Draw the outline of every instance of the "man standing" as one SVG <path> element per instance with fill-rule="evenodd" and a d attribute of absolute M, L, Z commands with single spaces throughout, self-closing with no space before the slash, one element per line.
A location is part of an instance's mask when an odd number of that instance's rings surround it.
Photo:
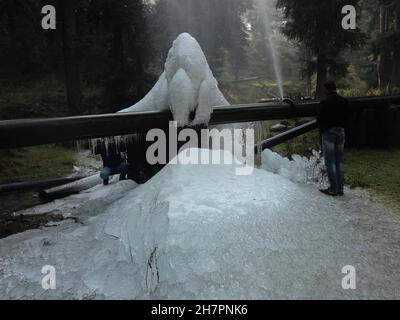
<path fill-rule="evenodd" d="M 328 81 L 325 85 L 326 98 L 319 103 L 319 113 L 317 118 L 322 139 L 322 147 L 330 185 L 329 189 L 321 190 L 320 191 L 329 196 L 342 196 L 344 193 L 344 155 L 345 133 L 346 118 L 348 111 L 348 101 L 344 98 L 337 94 L 336 85 L 333 81 Z"/>
<path fill-rule="evenodd" d="M 95 153 L 96 155 L 100 154 L 102 158 L 103 162 L 103 168 L 99 176 L 103 179 L 103 185 L 108 185 L 110 175 L 120 174 L 120 180 L 125 180 L 128 172 L 128 165 L 126 161 L 122 158 L 121 153 L 125 151 L 125 147 L 122 143 L 118 145 L 112 137 L 111 140 L 106 147 L 105 141 L 101 142 L 99 139 L 95 148 Z"/>

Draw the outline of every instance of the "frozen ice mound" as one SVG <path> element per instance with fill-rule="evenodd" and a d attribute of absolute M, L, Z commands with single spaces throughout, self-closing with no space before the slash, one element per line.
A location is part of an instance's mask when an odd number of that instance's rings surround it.
<path fill-rule="evenodd" d="M 212 106 L 230 105 L 219 89 L 218 84 L 208 64 L 205 56 L 199 44 L 189 33 L 184 33 L 178 36 L 169 52 L 167 59 L 165 63 L 164 71 L 155 85 L 151 90 L 141 101 L 130 107 L 120 111 L 121 112 L 150 111 L 155 110 L 161 111 L 170 109 L 179 127 L 189 125 L 189 116 L 191 112 L 196 112 L 194 120 L 190 123 L 191 125 L 204 124 L 208 124 L 212 111 Z"/>
<path fill-rule="evenodd" d="M 312 154 L 309 158 L 298 155 L 291 155 L 292 161 L 274 152 L 269 149 L 265 149 L 261 155 L 261 168 L 273 173 L 280 175 L 294 182 L 300 183 L 317 182 L 322 182 L 324 178 L 324 161 L 320 151 L 313 150 Z"/>
<path fill-rule="evenodd" d="M 85 221 L 83 225 L 70 224 L 44 230 L 29 231 L 0 240 L 0 298 L 26 298 L 103 299 L 119 298 L 134 299 L 160 298 L 165 299 L 235 299 L 338 298 L 342 299 L 365 298 L 398 298 L 400 243 L 400 218 L 385 208 L 364 199 L 346 197 L 338 199 L 326 197 L 312 186 L 293 182 L 282 176 L 263 170 L 256 170 L 250 176 L 236 176 L 234 165 L 174 165 L 170 164 L 150 181 L 130 191 L 122 198 L 104 208 L 100 214 Z M 43 276 L 40 272 L 43 265 L 53 265 L 57 271 L 57 290 L 44 291 L 39 283 Z M 353 264 L 357 271 L 357 290 L 342 290 L 342 267 Z M 186 156 L 188 152 L 198 152 L 205 157 L 218 151 L 188 149 L 178 157 Z M 230 155 L 226 150 L 223 155 L 227 159 Z"/>

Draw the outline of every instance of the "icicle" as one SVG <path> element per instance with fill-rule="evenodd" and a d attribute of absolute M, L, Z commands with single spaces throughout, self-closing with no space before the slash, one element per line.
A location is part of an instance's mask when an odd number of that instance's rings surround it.
<path fill-rule="evenodd" d="M 109 152 L 109 138 L 107 137 L 105 138 L 104 139 L 105 146 L 106 152 L 106 156 L 108 156 Z"/>
<path fill-rule="evenodd" d="M 90 148 L 93 156 L 94 154 L 95 156 L 96 151 L 97 141 L 99 139 L 90 139 L 89 142 Z"/>

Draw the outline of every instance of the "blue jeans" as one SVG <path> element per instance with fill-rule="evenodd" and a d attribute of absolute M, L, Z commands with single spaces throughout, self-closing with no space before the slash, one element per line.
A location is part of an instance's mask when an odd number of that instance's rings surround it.
<path fill-rule="evenodd" d="M 331 190 L 336 193 L 343 193 L 344 185 L 344 155 L 345 133 L 345 129 L 338 127 L 329 129 L 322 133 L 322 144 L 326 167 L 330 184 Z"/>
<path fill-rule="evenodd" d="M 128 171 L 128 165 L 126 162 L 122 162 L 120 165 L 113 167 L 106 166 L 101 170 L 100 177 L 104 180 L 109 178 L 109 176 L 113 175 L 120 174 L 120 180 L 122 179 L 126 179 L 126 178 Z"/>

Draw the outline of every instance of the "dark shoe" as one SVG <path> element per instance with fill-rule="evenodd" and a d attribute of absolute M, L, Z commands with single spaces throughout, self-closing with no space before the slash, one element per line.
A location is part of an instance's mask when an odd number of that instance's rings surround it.
<path fill-rule="evenodd" d="M 120 176 L 119 181 L 127 180 L 126 176 Z"/>
<path fill-rule="evenodd" d="M 344 192 L 340 192 L 339 191 L 338 196 L 344 196 Z"/>
<path fill-rule="evenodd" d="M 328 189 L 324 189 L 318 190 L 321 192 L 327 195 L 332 196 L 338 196 L 338 194 L 333 191 L 329 188 Z"/>
<path fill-rule="evenodd" d="M 109 184 L 109 179 L 107 178 L 105 179 L 103 179 L 103 183 L 105 186 Z"/>

